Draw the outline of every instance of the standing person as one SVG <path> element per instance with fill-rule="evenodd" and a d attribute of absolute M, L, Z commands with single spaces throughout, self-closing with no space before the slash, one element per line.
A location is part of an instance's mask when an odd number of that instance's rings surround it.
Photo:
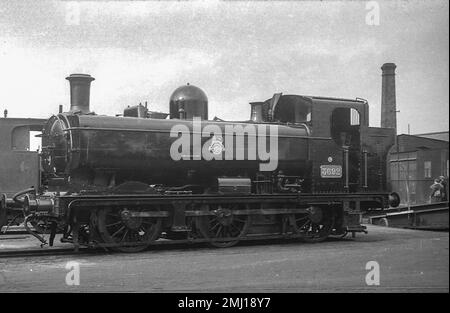
<path fill-rule="evenodd" d="M 430 188 L 432 191 L 430 197 L 430 202 L 433 203 L 440 202 L 442 201 L 443 189 L 444 189 L 441 183 L 440 184 L 440 179 L 436 178 Z"/>
<path fill-rule="evenodd" d="M 448 185 L 444 176 L 440 176 L 439 179 L 440 179 L 440 183 L 443 187 L 442 201 L 448 201 L 449 197 L 448 199 L 449 193 L 448 195 L 449 190 L 448 189 Z"/>

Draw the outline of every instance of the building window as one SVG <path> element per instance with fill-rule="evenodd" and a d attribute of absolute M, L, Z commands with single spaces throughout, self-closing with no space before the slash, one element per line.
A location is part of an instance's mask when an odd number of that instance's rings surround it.
<path fill-rule="evenodd" d="M 409 184 L 409 190 L 410 194 L 411 194 L 415 195 L 416 193 L 416 181 L 410 181 Z"/>
<path fill-rule="evenodd" d="M 431 161 L 425 161 L 424 164 L 424 177 L 427 178 L 431 178 L 432 176 L 431 169 L 432 171 L 431 166 Z"/>

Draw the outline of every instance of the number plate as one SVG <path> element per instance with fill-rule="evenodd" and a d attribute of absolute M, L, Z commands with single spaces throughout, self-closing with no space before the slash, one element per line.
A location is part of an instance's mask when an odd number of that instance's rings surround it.
<path fill-rule="evenodd" d="M 342 176 L 342 166 L 338 165 L 322 165 L 320 166 L 321 172 L 321 177 L 324 178 L 341 178 Z"/>

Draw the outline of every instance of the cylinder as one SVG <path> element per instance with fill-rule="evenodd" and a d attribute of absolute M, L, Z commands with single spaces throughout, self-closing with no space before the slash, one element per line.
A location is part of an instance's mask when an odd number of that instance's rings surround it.
<path fill-rule="evenodd" d="M 24 201 L 24 205 L 23 205 L 25 213 L 28 214 L 35 212 L 48 212 L 52 210 L 54 206 L 54 200 L 50 198 L 38 198 L 34 199 L 28 195 L 26 195 Z"/>
<path fill-rule="evenodd" d="M 66 78 L 70 83 L 70 112 L 79 112 L 82 114 L 86 114 L 90 112 L 90 86 L 91 82 L 96 79 L 87 74 L 72 74 Z"/>

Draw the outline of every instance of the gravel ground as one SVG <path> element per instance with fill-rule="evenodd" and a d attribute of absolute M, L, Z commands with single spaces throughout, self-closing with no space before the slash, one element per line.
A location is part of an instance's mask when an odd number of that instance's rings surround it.
<path fill-rule="evenodd" d="M 53 256 L 0 259 L 0 292 L 193 292 L 449 292 L 449 233 L 388 228 L 368 225 L 369 235 L 360 234 L 354 239 L 331 239 L 322 243 L 310 244 L 293 241 L 276 241 L 248 243 L 225 249 L 215 249 L 204 246 L 179 247 L 159 247 L 155 250 L 134 254 L 104 254 L 71 256 Z M 0 236 L 0 248 L 38 246 L 37 242 L 28 236 L 15 235 L 16 240 Z M 70 270 L 65 267 L 71 260 L 80 264 L 80 285 L 66 285 L 66 276 Z M 379 285 L 366 285 L 366 276 L 370 270 L 365 270 L 368 261 L 377 261 L 380 269 Z"/>

